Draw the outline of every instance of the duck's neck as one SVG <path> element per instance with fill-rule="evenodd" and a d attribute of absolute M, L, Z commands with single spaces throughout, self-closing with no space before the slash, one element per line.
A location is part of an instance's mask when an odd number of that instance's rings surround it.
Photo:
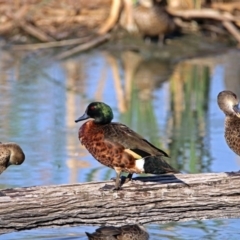
<path fill-rule="evenodd" d="M 234 115 L 232 116 L 226 116 L 225 121 L 225 128 L 226 130 L 231 129 L 232 131 L 236 131 L 235 130 L 239 132 L 240 130 L 240 118 Z"/>
<path fill-rule="evenodd" d="M 4 171 L 5 171 L 7 167 L 5 166 L 0 166 L 0 174 Z"/>
<path fill-rule="evenodd" d="M 83 137 L 87 137 L 89 133 L 90 134 L 94 134 L 97 131 L 99 131 L 99 127 L 100 128 L 105 125 L 103 124 L 96 123 L 94 120 L 90 120 L 86 122 L 80 127 L 79 132 L 79 138 Z"/>

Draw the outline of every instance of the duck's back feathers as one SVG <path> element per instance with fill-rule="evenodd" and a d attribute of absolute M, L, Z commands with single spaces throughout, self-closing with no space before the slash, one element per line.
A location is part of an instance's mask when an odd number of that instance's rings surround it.
<path fill-rule="evenodd" d="M 140 135 L 129 128 L 125 125 L 120 123 L 117 123 L 113 122 L 113 123 L 105 125 L 104 128 L 104 139 L 110 142 L 116 143 L 122 145 L 125 149 L 129 149 L 142 157 L 151 156 L 162 156 L 169 157 L 167 153 L 156 147 L 149 142 Z"/>
<path fill-rule="evenodd" d="M 0 175 L 8 166 L 8 165 L 10 158 L 11 153 L 9 149 L 4 148 L 0 148 L 1 152 L 0 157 Z"/>
<path fill-rule="evenodd" d="M 90 234 L 86 232 L 86 236 L 87 235 L 89 240 L 118 240 L 147 240 L 149 239 L 149 235 L 143 227 L 138 225 L 125 225 L 121 227 L 117 227 L 111 226 L 101 227 L 95 230 L 95 232 Z"/>

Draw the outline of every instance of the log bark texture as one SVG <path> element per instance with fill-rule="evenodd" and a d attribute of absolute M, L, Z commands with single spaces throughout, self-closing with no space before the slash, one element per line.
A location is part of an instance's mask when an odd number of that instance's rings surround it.
<path fill-rule="evenodd" d="M 186 221 L 200 219 L 223 218 L 235 218 L 240 217 L 240 173 L 206 173 L 204 174 L 181 174 L 162 176 L 156 176 L 136 178 L 131 182 L 123 186 L 123 190 L 117 192 L 109 191 L 102 191 L 98 190 L 105 185 L 113 185 L 113 181 L 103 182 L 94 182 L 69 185 L 47 186 L 42 186 L 22 188 L 7 189 L 0 191 L 0 234 L 9 232 L 44 227 L 69 226 L 84 224 L 95 225 L 112 225 L 116 226 L 131 223 L 146 223 L 155 222 Z"/>

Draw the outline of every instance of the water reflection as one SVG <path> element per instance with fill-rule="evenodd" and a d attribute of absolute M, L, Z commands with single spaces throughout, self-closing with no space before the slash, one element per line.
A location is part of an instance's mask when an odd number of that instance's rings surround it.
<path fill-rule="evenodd" d="M 98 100 L 106 102 L 113 108 L 115 120 L 126 124 L 157 146 L 168 152 L 172 156 L 171 163 L 174 167 L 187 172 L 228 171 L 239 169 L 238 158 L 227 148 L 223 135 L 224 116 L 217 106 L 216 99 L 217 93 L 226 88 L 236 91 L 239 81 L 239 69 L 237 64 L 240 60 L 239 52 L 231 52 L 218 58 L 200 59 L 194 59 L 174 64 L 145 56 L 133 51 L 111 52 L 94 52 L 75 58 L 60 62 L 53 61 L 44 55 L 37 53 L 31 56 L 0 50 L 0 134 L 2 142 L 12 141 L 19 143 L 26 155 L 26 160 L 21 166 L 9 168 L 2 174 L 0 188 L 38 185 L 61 184 L 109 179 L 116 174 L 112 170 L 99 164 L 80 144 L 77 135 L 79 126 L 73 122 L 91 101 Z M 152 239 L 193 239 L 200 232 L 203 239 L 209 236 L 213 239 L 221 239 L 216 235 L 222 230 L 222 226 L 228 226 L 229 232 L 225 229 L 223 236 L 227 232 L 233 234 L 238 233 L 236 226 L 239 219 L 222 221 L 194 221 L 186 223 L 156 224 L 147 225 L 147 229 Z M 77 228 L 49 229 L 44 229 L 14 233 L 4 235 L 4 239 L 43 239 L 64 239 L 62 231 L 66 233 L 66 240 L 76 230 L 76 239 L 86 239 L 84 231 L 93 232 L 94 228 L 81 226 Z M 232 64 L 228 62 L 231 57 Z"/>
<path fill-rule="evenodd" d="M 169 142 L 170 153 L 173 163 L 174 164 L 179 166 L 179 168 L 192 173 L 210 171 L 211 159 L 209 148 L 209 136 L 207 135 L 208 129 L 208 107 L 210 83 L 210 72 L 208 67 L 203 65 L 196 65 L 189 62 L 184 62 L 179 64 L 176 67 L 174 72 L 170 79 L 170 107 L 166 126 Z"/>
<path fill-rule="evenodd" d="M 137 225 L 123 225 L 125 226 L 118 227 L 110 226 L 97 228 L 94 233 L 90 233 L 86 232 L 86 234 L 89 240 L 117 240 L 115 239 L 124 240 L 147 240 L 149 239 L 149 235 L 146 231 L 143 226 Z"/>
<path fill-rule="evenodd" d="M 212 220 L 210 221 L 194 221 L 182 223 L 168 223 L 159 225 L 157 224 L 153 224 L 148 227 L 148 231 L 152 233 L 151 240 L 155 240 L 159 239 L 164 240 L 173 240 L 196 239 L 226 239 L 226 237 L 231 230 L 234 230 L 235 226 L 233 225 L 228 226 L 227 222 L 223 220 Z M 219 230 L 224 228 L 226 231 Z M 231 221 L 233 220 L 228 220 Z"/>

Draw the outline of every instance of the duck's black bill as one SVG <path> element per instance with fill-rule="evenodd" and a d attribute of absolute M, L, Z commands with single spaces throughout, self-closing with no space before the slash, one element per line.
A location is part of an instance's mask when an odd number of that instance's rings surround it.
<path fill-rule="evenodd" d="M 88 113 L 84 113 L 84 115 L 75 120 L 76 123 L 80 121 L 87 120 L 85 119 L 91 118 L 86 114 Z"/>
<path fill-rule="evenodd" d="M 240 107 L 238 103 L 237 105 L 234 105 L 233 108 L 234 112 L 235 110 L 235 113 L 240 114 Z"/>

